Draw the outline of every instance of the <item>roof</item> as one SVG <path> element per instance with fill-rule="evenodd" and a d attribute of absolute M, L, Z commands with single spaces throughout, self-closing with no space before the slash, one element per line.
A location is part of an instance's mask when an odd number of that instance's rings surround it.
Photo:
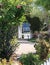
<path fill-rule="evenodd" d="M 24 22 L 22 26 L 25 27 L 30 27 L 30 25 L 31 24 L 27 23 Z"/>

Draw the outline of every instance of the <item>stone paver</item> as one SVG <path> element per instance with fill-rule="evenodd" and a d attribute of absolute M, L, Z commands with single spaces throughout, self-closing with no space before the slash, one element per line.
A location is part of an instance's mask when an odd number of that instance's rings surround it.
<path fill-rule="evenodd" d="M 19 61 L 15 61 L 11 64 L 14 65 L 22 65 Z"/>
<path fill-rule="evenodd" d="M 16 60 L 13 61 L 15 62 L 11 65 L 23 65 L 21 63 L 17 61 L 17 59 L 18 58 L 23 54 L 34 53 L 36 53 L 36 51 L 34 47 L 34 45 L 35 43 L 30 42 L 26 40 L 19 40 L 18 43 L 21 44 L 17 47 L 19 48 L 15 48 L 17 49 L 13 52 L 18 56 L 14 58 L 16 58 Z"/>
<path fill-rule="evenodd" d="M 19 56 L 22 54 L 35 53 L 36 53 L 36 51 L 34 47 L 34 43 L 24 40 L 23 39 L 23 44 L 21 40 L 19 47 L 18 45 L 18 49 L 17 47 L 15 51 L 14 53 L 15 53 Z"/>

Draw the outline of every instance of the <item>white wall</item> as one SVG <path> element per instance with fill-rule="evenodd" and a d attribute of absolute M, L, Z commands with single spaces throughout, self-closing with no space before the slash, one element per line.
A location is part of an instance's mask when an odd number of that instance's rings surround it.
<path fill-rule="evenodd" d="M 18 26 L 18 38 L 21 39 L 22 37 L 22 27 L 20 26 Z"/>
<path fill-rule="evenodd" d="M 31 33 L 27 32 L 29 33 L 25 33 L 21 34 L 24 36 L 24 39 L 31 39 L 32 35 L 31 37 Z"/>
<path fill-rule="evenodd" d="M 22 39 L 22 36 L 24 36 L 23 40 L 24 39 L 31 39 L 32 37 L 32 36 L 31 32 L 22 33 L 22 26 L 18 26 L 18 38 L 21 39 Z"/>

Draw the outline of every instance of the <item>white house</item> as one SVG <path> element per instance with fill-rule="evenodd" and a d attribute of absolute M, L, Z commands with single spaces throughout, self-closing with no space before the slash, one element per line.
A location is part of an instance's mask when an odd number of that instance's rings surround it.
<path fill-rule="evenodd" d="M 18 26 L 18 38 L 21 39 L 31 39 L 32 37 L 30 26 L 30 24 L 25 22 L 23 24 Z"/>

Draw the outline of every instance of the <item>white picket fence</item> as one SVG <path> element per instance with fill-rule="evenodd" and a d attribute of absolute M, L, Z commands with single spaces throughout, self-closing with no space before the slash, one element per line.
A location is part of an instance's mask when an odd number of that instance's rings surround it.
<path fill-rule="evenodd" d="M 50 65 L 50 58 L 47 60 L 42 64 L 40 65 Z"/>

